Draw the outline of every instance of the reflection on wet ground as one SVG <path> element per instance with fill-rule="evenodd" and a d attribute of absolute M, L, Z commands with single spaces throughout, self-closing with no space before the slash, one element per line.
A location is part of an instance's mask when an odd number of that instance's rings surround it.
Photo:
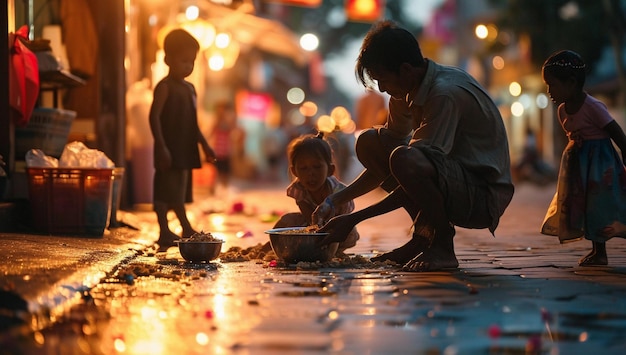
<path fill-rule="evenodd" d="M 560 245 L 554 239 L 538 236 L 533 224 L 543 216 L 543 209 L 529 208 L 529 202 L 538 197 L 530 195 L 523 205 L 513 205 L 508 216 L 502 220 L 497 238 L 485 233 L 460 229 L 455 240 L 460 269 L 446 272 L 408 273 L 392 265 L 367 263 L 367 258 L 377 250 L 388 250 L 402 242 L 407 227 L 404 214 L 372 222 L 360 228 L 362 239 L 354 250 L 355 262 L 326 265 L 285 265 L 269 258 L 266 252 L 258 253 L 259 259 L 242 261 L 236 256 L 200 264 L 186 263 L 174 247 L 163 256 L 141 251 L 116 267 L 96 285 L 83 291 L 81 301 L 62 318 L 54 319 L 54 326 L 33 333 L 28 324 L 0 337 L 0 353 L 41 354 L 272 354 L 280 353 L 393 354 L 586 354 L 596 352 L 607 354 L 626 354 L 626 282 L 626 240 L 610 241 L 610 267 L 576 267 L 577 259 L 587 251 L 587 244 Z M 232 215 L 222 218 L 224 229 L 203 226 L 226 238 L 226 249 L 235 246 L 245 248 L 266 242 L 266 224 L 255 224 L 250 216 Z M 206 220 L 221 220 L 215 213 Z"/>
<path fill-rule="evenodd" d="M 586 281 L 552 280 L 505 275 L 493 270 L 468 268 L 450 272 L 404 273 L 393 267 L 373 269 L 329 269 L 303 270 L 292 267 L 269 267 L 269 262 L 257 261 L 196 264 L 187 263 L 170 251 L 166 260 L 140 255 L 119 267 L 99 284 L 84 295 L 82 302 L 52 328 L 20 339 L 21 354 L 112 354 L 116 353 L 135 354 L 259 354 L 283 351 L 302 353 L 422 353 L 445 354 L 481 353 L 496 354 L 555 353 L 565 354 L 586 353 L 602 348 L 602 354 L 619 353 L 626 348 L 626 308 L 623 301 L 626 290 Z M 575 300 L 581 306 L 573 310 L 571 304 Z"/>

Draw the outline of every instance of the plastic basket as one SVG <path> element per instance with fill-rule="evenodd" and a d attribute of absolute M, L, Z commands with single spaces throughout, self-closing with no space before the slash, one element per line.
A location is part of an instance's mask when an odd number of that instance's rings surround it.
<path fill-rule="evenodd" d="M 31 207 L 33 227 L 39 232 L 50 234 L 57 234 L 96 237 L 102 237 L 109 221 L 111 209 L 112 188 L 114 179 L 114 168 L 26 168 L 28 178 L 29 198 Z"/>
<path fill-rule="evenodd" d="M 60 157 L 67 142 L 72 123 L 76 116 L 76 112 L 74 111 L 50 108 L 35 108 L 28 123 L 25 127 L 16 127 L 15 132 L 15 143 L 16 157 L 24 157 L 30 149 L 41 149 L 45 154 L 56 158 Z"/>
<path fill-rule="evenodd" d="M 123 182 L 125 169 L 122 167 L 115 167 L 113 174 L 114 176 L 112 188 L 111 207 L 108 228 L 115 228 L 119 227 L 123 225 L 117 218 L 117 211 L 119 210 L 120 206 L 122 190 L 122 184 Z"/>

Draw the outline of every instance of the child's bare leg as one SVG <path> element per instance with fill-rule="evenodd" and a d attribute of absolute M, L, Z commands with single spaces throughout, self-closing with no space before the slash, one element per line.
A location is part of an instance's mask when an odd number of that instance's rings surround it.
<path fill-rule="evenodd" d="M 156 243 L 159 245 L 158 251 L 165 251 L 170 247 L 175 245 L 174 241 L 180 238 L 169 229 L 168 219 L 167 218 L 168 208 L 167 204 L 160 202 L 154 202 L 154 210 L 157 216 L 157 220 L 158 222 L 160 231 L 159 238 Z"/>
<path fill-rule="evenodd" d="M 184 204 L 179 204 L 171 206 L 180 222 L 182 229 L 182 237 L 187 238 L 198 232 L 190 226 L 191 225 L 186 214 L 186 212 Z"/>
<path fill-rule="evenodd" d="M 601 242 L 592 242 L 593 247 L 591 252 L 584 257 L 580 259 L 579 264 L 581 266 L 597 266 L 608 265 L 608 257 L 606 251 L 606 247 L 605 243 Z"/>

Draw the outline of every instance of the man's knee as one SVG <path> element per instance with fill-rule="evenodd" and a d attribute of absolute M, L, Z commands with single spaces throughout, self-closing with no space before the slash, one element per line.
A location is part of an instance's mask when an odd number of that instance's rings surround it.
<path fill-rule="evenodd" d="M 382 145 L 376 129 L 370 129 L 361 133 L 357 139 L 355 150 L 357 158 L 365 168 L 380 170 L 380 169 L 387 170 L 389 154 Z"/>
<path fill-rule="evenodd" d="M 380 143 L 377 130 L 373 128 L 363 131 L 357 138 L 355 145 L 355 152 L 360 161 L 362 157 L 365 158 L 371 155 L 372 151 L 379 151 L 381 147 L 380 148 Z"/>
<path fill-rule="evenodd" d="M 397 177 L 407 176 L 413 179 L 423 177 L 433 177 L 435 170 L 432 164 L 426 156 L 418 149 L 407 146 L 399 146 L 391 154 L 389 159 L 390 169 L 393 175 Z"/>

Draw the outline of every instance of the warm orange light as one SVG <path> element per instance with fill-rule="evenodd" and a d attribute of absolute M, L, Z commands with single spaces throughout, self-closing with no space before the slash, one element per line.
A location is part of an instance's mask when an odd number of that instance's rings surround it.
<path fill-rule="evenodd" d="M 212 24 L 207 21 L 201 20 L 193 20 L 181 24 L 181 27 L 186 30 L 194 36 L 198 41 L 200 45 L 201 49 L 205 49 L 211 46 L 216 36 L 216 29 Z"/>
<path fill-rule="evenodd" d="M 179 25 L 167 25 L 160 29 L 157 34 L 157 43 L 159 48 L 163 48 L 163 43 L 166 36 L 173 30 L 178 28 L 182 28 L 184 29 L 194 36 L 200 45 L 201 49 L 209 48 L 214 42 L 216 35 L 215 27 L 209 22 L 202 20 L 196 20 L 192 21 L 187 21 Z"/>
<path fill-rule="evenodd" d="M 299 112 L 304 116 L 312 117 L 317 113 L 318 109 L 318 107 L 314 102 L 310 101 L 305 101 L 300 107 Z"/>
<path fill-rule="evenodd" d="M 238 42 L 234 41 L 227 43 L 225 47 L 218 46 L 218 42 L 216 38 L 216 41 L 213 46 L 212 46 L 205 51 L 205 55 L 208 59 L 210 70 L 217 71 L 232 68 L 235 64 L 239 56 L 240 50 L 240 46 Z"/>
<path fill-rule="evenodd" d="M 311 7 L 316 7 L 322 4 L 322 0 L 267 0 L 267 2 L 271 2 L 283 4 L 288 5 L 298 6 Z"/>
<path fill-rule="evenodd" d="M 349 20 L 353 21 L 366 22 L 373 22 L 383 17 L 385 2 L 384 0 L 346 0 L 345 5 L 346 16 Z"/>

